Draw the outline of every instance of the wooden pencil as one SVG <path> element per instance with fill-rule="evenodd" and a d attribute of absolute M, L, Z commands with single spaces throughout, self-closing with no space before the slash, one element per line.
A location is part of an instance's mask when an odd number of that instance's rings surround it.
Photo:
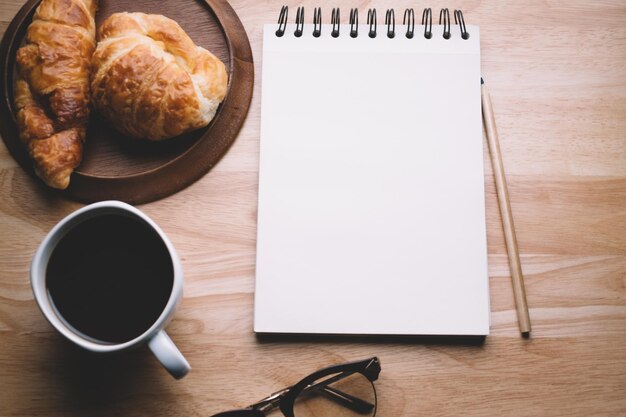
<path fill-rule="evenodd" d="M 506 179 L 502 159 L 490 95 L 481 77 L 482 112 L 494 175 L 499 206 L 502 220 L 511 276 L 514 297 L 516 305 L 519 328 L 523 336 L 528 337 L 531 330 L 531 326 L 520 259 Z"/>

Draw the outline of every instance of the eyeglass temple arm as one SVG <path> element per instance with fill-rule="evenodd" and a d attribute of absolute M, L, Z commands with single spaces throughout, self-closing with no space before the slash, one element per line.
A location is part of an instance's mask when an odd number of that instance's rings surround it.
<path fill-rule="evenodd" d="M 247 407 L 264 412 L 267 412 L 272 410 L 278 406 L 282 398 L 292 387 L 288 387 L 281 390 L 271 394 L 267 397 Z"/>
<path fill-rule="evenodd" d="M 368 414 L 374 407 L 374 405 L 357 397 L 353 396 L 335 388 L 328 387 L 328 385 L 344 378 L 353 373 L 344 373 L 312 385 L 307 386 L 302 393 L 320 393 L 329 399 L 347 408 L 360 414 Z M 250 405 L 249 407 L 263 412 L 267 412 L 275 408 L 279 405 L 281 398 L 293 387 L 289 387 L 276 392 L 254 404 Z"/>
<path fill-rule="evenodd" d="M 360 414 L 369 414 L 375 408 L 374 404 L 372 404 L 359 398 L 343 392 L 337 389 L 330 387 L 325 387 L 319 392 L 323 395 L 329 399 L 351 410 Z"/>

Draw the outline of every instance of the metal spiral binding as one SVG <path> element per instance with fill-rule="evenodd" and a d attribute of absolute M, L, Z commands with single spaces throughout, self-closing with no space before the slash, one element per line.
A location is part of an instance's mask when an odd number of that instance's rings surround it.
<path fill-rule="evenodd" d="M 314 9 L 313 20 L 314 27 L 313 34 L 314 37 L 319 37 L 321 34 L 321 26 L 322 22 L 321 15 L 321 9 L 322 8 L 318 7 Z"/>
<path fill-rule="evenodd" d="M 296 14 L 296 28 L 294 32 L 294 36 L 297 37 L 301 37 L 303 32 L 304 24 L 304 7 L 298 7 Z"/>
<path fill-rule="evenodd" d="M 377 22 L 376 9 L 374 8 L 375 9 L 370 9 L 368 10 L 367 23 L 369 26 L 369 32 L 368 36 L 371 38 L 375 38 L 377 33 Z"/>
<path fill-rule="evenodd" d="M 350 36 L 355 39 L 358 35 L 358 9 L 354 8 L 350 10 L 350 21 L 349 19 L 350 27 Z"/>
<path fill-rule="evenodd" d="M 431 8 L 425 8 L 423 11 L 422 20 L 422 24 L 424 27 L 424 37 L 427 39 L 431 39 L 432 35 L 432 12 Z"/>
<path fill-rule="evenodd" d="M 444 8 L 440 10 L 439 21 L 440 26 L 442 23 L 442 16 L 443 18 L 443 25 L 444 27 L 443 38 L 447 40 L 450 39 L 450 16 L 448 8 Z"/>
<path fill-rule="evenodd" d="M 385 23 L 387 26 L 387 34 L 388 38 L 394 38 L 395 36 L 395 14 L 394 9 L 387 9 L 385 19 Z"/>
<path fill-rule="evenodd" d="M 412 39 L 414 35 L 415 18 L 415 14 L 413 8 L 406 8 L 404 14 L 403 21 L 403 25 L 407 25 L 407 29 L 406 36 L 407 38 Z"/>
<path fill-rule="evenodd" d="M 466 29 L 466 27 L 462 11 L 460 10 L 455 10 L 454 13 L 455 20 L 455 24 L 458 24 L 461 31 L 461 35 L 462 39 L 467 40 L 470 36 Z"/>
<path fill-rule="evenodd" d="M 332 9 L 331 18 L 332 29 L 331 36 L 335 38 L 339 37 L 340 31 L 340 9 L 338 8 L 334 8 Z"/>
<path fill-rule="evenodd" d="M 413 8 L 405 9 L 402 23 L 407 27 L 405 36 L 409 39 L 414 38 L 415 28 L 415 13 Z M 439 25 L 443 25 L 443 38 L 447 40 L 451 38 L 451 22 L 449 8 L 441 8 L 439 16 Z M 424 36 L 427 40 L 432 38 L 432 22 L 433 18 L 431 8 L 424 8 L 421 22 L 424 27 Z M 278 28 L 275 33 L 278 38 L 284 36 L 288 20 L 288 6 L 282 6 L 280 12 L 277 24 Z M 368 36 L 374 39 L 377 35 L 377 13 L 375 8 L 369 8 L 367 16 L 367 24 L 369 28 Z M 466 40 L 471 37 L 467 30 L 462 10 L 454 9 L 454 23 L 459 26 L 462 39 Z M 395 12 L 393 8 L 386 10 L 385 21 L 387 28 L 387 38 L 395 38 Z M 298 7 L 296 13 L 294 37 L 301 37 L 304 32 L 304 7 Z M 359 29 L 358 8 L 351 8 L 349 21 L 350 27 L 350 37 L 357 38 Z M 321 8 L 316 6 L 313 13 L 313 37 L 321 37 L 322 22 Z M 331 36 L 335 38 L 340 37 L 340 8 L 333 8 L 331 16 L 332 29 Z"/>
<path fill-rule="evenodd" d="M 279 16 L 278 21 L 278 28 L 276 32 L 275 31 L 276 36 L 281 37 L 284 35 L 287 23 L 288 13 L 288 6 L 282 6 Z"/>

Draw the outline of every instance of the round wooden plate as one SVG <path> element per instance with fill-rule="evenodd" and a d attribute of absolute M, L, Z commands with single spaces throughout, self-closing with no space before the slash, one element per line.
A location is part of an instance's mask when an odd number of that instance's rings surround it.
<path fill-rule="evenodd" d="M 190 0 L 186 1 L 142 0 L 101 0 L 96 17 L 97 26 L 113 13 L 124 11 L 162 14 L 177 21 L 195 43 L 209 50 L 224 62 L 229 74 L 228 92 L 215 117 L 207 127 L 163 142 L 138 141 L 126 138 L 94 113 L 91 117 L 82 162 L 72 176 L 70 186 L 59 193 L 75 200 L 86 202 L 115 199 L 137 204 L 156 200 L 181 190 L 208 172 L 226 152 L 237 136 L 249 109 L 253 87 L 253 60 L 250 45 L 245 31 L 235 12 L 225 0 Z M 22 167 L 35 176 L 30 159 L 18 136 L 13 101 L 13 89 L 15 73 L 15 55 L 22 42 L 35 10 L 40 0 L 29 0 L 10 23 L 0 44 L 0 80 L 1 84 L 0 119 L 0 132 L 9 151 Z"/>

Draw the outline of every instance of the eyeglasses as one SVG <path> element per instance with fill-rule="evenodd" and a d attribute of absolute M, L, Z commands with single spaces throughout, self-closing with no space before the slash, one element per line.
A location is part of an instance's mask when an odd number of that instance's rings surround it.
<path fill-rule="evenodd" d="M 377 357 L 328 367 L 317 371 L 309 375 L 293 386 L 283 389 L 244 409 L 220 413 L 212 417 L 265 417 L 267 412 L 279 407 L 285 417 L 354 417 L 359 416 L 374 417 L 376 413 L 376 393 L 373 382 L 378 379 L 381 368 Z"/>

